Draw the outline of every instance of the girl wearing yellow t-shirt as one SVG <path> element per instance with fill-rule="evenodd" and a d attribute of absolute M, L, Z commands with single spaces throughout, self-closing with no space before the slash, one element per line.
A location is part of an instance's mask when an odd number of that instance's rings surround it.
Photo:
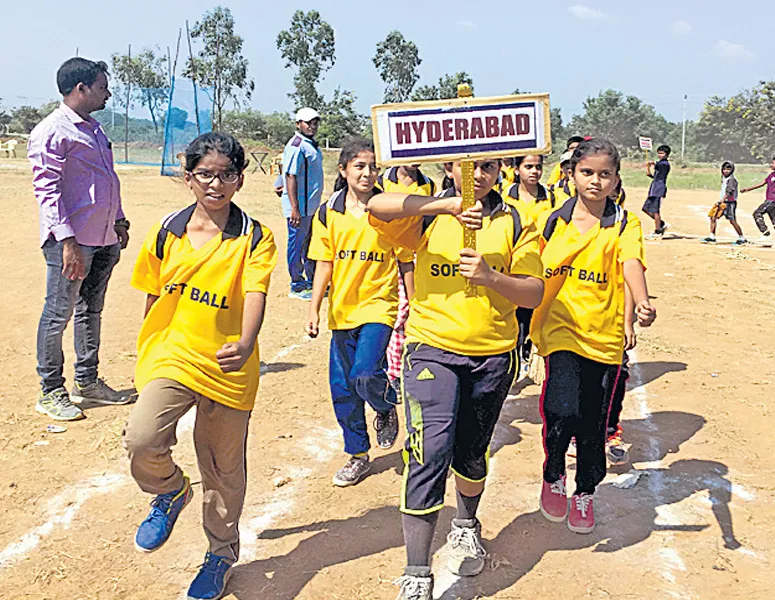
<path fill-rule="evenodd" d="M 372 143 L 364 138 L 351 138 L 345 142 L 339 161 L 339 176 L 334 193 L 328 202 L 320 206 L 313 220 L 311 241 L 308 256 L 317 261 L 306 331 L 312 337 L 318 337 L 320 306 L 329 285 L 328 324 L 332 333 L 329 367 L 330 385 L 335 414 L 344 434 L 344 451 L 351 457 L 335 475 L 332 483 L 341 487 L 357 484 L 370 470 L 368 452 L 370 446 L 365 417 L 365 405 L 369 404 L 376 413 L 374 424 L 380 448 L 389 448 L 394 444 L 398 431 L 395 390 L 389 385 L 386 369 L 386 352 L 398 312 L 398 286 L 397 253 L 411 263 L 412 256 L 384 240 L 369 223 L 366 207 L 374 192 L 378 172 Z"/>
<path fill-rule="evenodd" d="M 515 350 L 517 331 L 515 306 L 535 307 L 540 301 L 543 287 L 535 226 L 520 208 L 509 206 L 494 189 L 500 169 L 500 160 L 478 160 L 474 171 L 476 207 L 461 211 L 461 164 L 444 165 L 455 185 L 435 199 L 416 195 L 381 194 L 369 202 L 370 219 L 386 239 L 416 251 L 415 284 L 407 326 L 401 380 L 408 434 L 404 451 L 405 469 L 400 503 L 408 563 L 401 579 L 399 599 L 430 599 L 433 585 L 430 564 L 430 549 L 439 513 L 443 507 L 447 473 L 452 468 L 457 494 L 457 511 L 449 536 L 449 569 L 461 576 L 475 576 L 483 570 L 485 554 L 477 512 L 487 476 L 488 449 L 501 408 L 516 375 L 518 360 Z M 462 248 L 465 226 L 476 229 L 476 250 Z M 465 290 L 467 280 L 475 284 L 476 294 L 469 297 Z"/>
<path fill-rule="evenodd" d="M 594 527 L 593 493 L 606 472 L 605 443 L 611 397 L 620 373 L 625 340 L 625 325 L 628 302 L 634 302 L 637 319 L 641 326 L 649 326 L 657 315 L 648 298 L 642 232 L 638 218 L 620 207 L 610 198 L 619 180 L 620 159 L 617 149 L 607 140 L 593 139 L 581 143 L 570 158 L 570 169 L 577 185 L 577 195 L 538 222 L 546 294 L 533 316 L 530 335 L 540 356 L 545 357 L 547 374 L 541 398 L 545 455 L 540 503 L 542 513 L 551 521 L 567 521 L 568 529 L 578 533 L 590 533 Z M 577 446 L 576 488 L 568 510 L 565 470 L 565 453 L 574 434 Z"/>

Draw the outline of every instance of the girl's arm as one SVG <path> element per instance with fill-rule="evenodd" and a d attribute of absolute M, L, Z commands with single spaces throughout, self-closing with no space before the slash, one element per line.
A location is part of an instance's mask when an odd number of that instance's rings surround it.
<path fill-rule="evenodd" d="M 415 266 L 414 262 L 399 262 L 398 264 L 400 276 L 402 277 L 404 284 L 407 298 L 410 299 L 414 296 L 415 291 L 414 280 L 414 274 Z"/>
<path fill-rule="evenodd" d="M 253 352 L 256 340 L 264 319 L 266 299 L 266 294 L 262 292 L 249 292 L 245 294 L 241 328 L 241 336 L 239 341 L 224 344 L 220 350 L 215 353 L 221 370 L 225 373 L 239 371 L 247 361 Z"/>
<path fill-rule="evenodd" d="M 461 250 L 460 269 L 461 275 L 471 281 L 476 285 L 482 285 L 492 289 L 517 306 L 528 308 L 536 308 L 541 302 L 543 296 L 544 282 L 540 278 L 523 275 L 508 275 L 490 268 L 479 253 L 471 249 L 465 248 Z"/>
<path fill-rule="evenodd" d="M 145 310 L 144 315 L 144 319 L 148 314 L 151 308 L 159 298 L 159 296 L 151 294 L 147 294 Z"/>
<path fill-rule="evenodd" d="M 625 261 L 623 265 L 625 282 L 632 296 L 632 300 L 635 304 L 635 310 L 638 322 L 643 327 L 651 326 L 656 317 L 656 310 L 651 304 L 649 299 L 644 267 L 640 260 L 633 258 Z"/>
<path fill-rule="evenodd" d="M 634 325 L 635 303 L 632 294 L 628 285 L 625 284 L 625 304 L 624 311 L 625 351 L 635 348 L 637 341 Z"/>
<path fill-rule="evenodd" d="M 449 197 L 439 198 L 426 196 L 391 193 L 382 193 L 374 196 L 368 201 L 367 210 L 380 220 L 387 222 L 397 219 L 412 217 L 431 215 L 448 214 L 457 216 L 462 212 L 461 208 L 462 198 L 458 197 Z"/>
<path fill-rule="evenodd" d="M 330 261 L 317 261 L 313 282 L 312 297 L 310 303 L 305 331 L 310 338 L 317 338 L 319 331 L 319 313 L 326 290 L 331 281 L 333 268 L 333 263 Z"/>

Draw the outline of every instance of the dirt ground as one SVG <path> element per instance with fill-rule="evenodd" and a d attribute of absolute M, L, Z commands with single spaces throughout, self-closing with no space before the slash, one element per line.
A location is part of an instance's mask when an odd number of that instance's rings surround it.
<path fill-rule="evenodd" d="M 647 244 L 650 289 L 659 312 L 656 324 L 640 336 L 624 416 L 625 437 L 632 446 L 633 465 L 612 471 L 596 496 L 598 525 L 593 535 L 580 536 L 545 520 L 537 510 L 542 454 L 537 385 L 517 386 L 507 401 L 496 432 L 491 476 L 482 505 L 483 536 L 490 555 L 486 570 L 476 579 L 460 581 L 445 572 L 442 548 L 453 509 L 444 509 L 436 539 L 437 598 L 645 598 L 715 599 L 772 597 L 775 519 L 773 466 L 775 419 L 768 403 L 774 382 L 772 329 L 762 322 L 775 314 L 775 249 L 702 245 L 695 238 L 707 231 L 706 211 L 716 192 L 671 191 L 664 210 L 674 234 Z M 36 414 L 35 334 L 44 294 L 44 263 L 38 247 L 38 219 L 25 160 L 0 162 L 0 258 L 5 279 L 0 376 L 0 599 L 163 599 L 182 598 L 206 550 L 196 492 L 195 502 L 183 513 L 167 546 L 149 556 L 134 551 L 134 530 L 147 513 L 149 500 L 130 479 L 120 435 L 130 407 L 88 409 L 88 419 L 68 424 L 66 433 L 46 433 L 47 418 Z M 399 449 L 372 451 L 373 473 L 354 489 L 336 489 L 329 480 L 344 458 L 327 388 L 328 333 L 311 342 L 301 332 L 307 304 L 287 298 L 288 278 L 282 259 L 274 276 L 260 347 L 265 370 L 251 424 L 247 502 L 241 523 L 242 555 L 228 587 L 227 599 L 393 599 L 397 591 L 390 582 L 401 574 L 404 558 L 398 504 L 401 464 Z M 132 223 L 132 240 L 112 278 L 104 315 L 101 374 L 116 388 L 130 387 L 144 297 L 129 287 L 130 270 L 143 235 L 156 219 L 191 201 L 185 186 L 148 168 L 120 169 L 125 210 Z M 236 202 L 274 231 L 280 248 L 285 248 L 285 228 L 269 175 L 250 175 Z M 175 457 L 197 482 L 190 414 L 181 423 Z M 632 467 L 642 476 L 633 489 L 619 489 L 611 483 Z M 738 213 L 748 216 L 761 198 L 754 193 L 743 197 Z M 630 189 L 629 208 L 638 212 L 645 190 Z M 68 384 L 72 375 L 72 336 L 65 338 Z M 749 215 L 741 224 L 752 238 L 756 231 Z M 723 223 L 719 233 L 731 240 L 731 229 Z"/>

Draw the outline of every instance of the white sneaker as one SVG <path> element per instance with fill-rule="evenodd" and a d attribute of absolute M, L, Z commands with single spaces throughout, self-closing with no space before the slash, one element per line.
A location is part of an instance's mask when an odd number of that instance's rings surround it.
<path fill-rule="evenodd" d="M 757 241 L 761 243 L 764 243 L 771 242 L 771 237 L 769 233 L 765 233 L 760 236 Z"/>

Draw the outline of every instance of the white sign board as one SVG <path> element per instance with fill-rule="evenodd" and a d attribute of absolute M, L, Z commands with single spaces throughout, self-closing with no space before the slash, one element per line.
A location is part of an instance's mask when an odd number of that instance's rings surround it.
<path fill-rule="evenodd" d="M 474 160 L 481 157 L 495 158 L 533 154 L 547 154 L 551 152 L 549 94 L 532 94 L 485 98 L 461 98 L 448 100 L 380 105 L 371 107 L 377 162 L 381 165 L 393 165 L 462 160 Z"/>
<path fill-rule="evenodd" d="M 645 150 L 652 150 L 652 139 L 647 137 L 639 137 L 639 141 L 640 149 Z"/>

